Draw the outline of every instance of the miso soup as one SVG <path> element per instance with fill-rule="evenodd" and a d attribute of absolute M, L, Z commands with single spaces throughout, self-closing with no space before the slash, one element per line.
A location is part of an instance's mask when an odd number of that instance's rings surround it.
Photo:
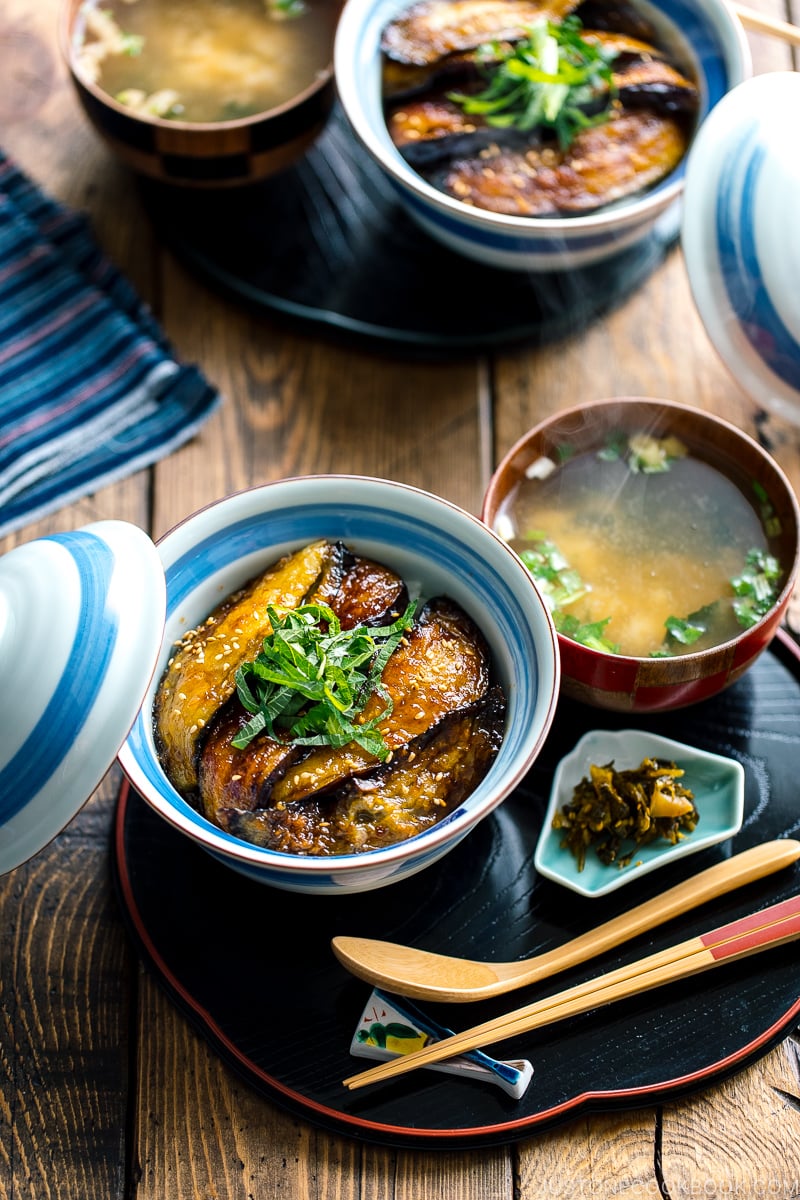
<path fill-rule="evenodd" d="M 739 488 L 709 464 L 691 456 L 677 440 L 648 438 L 612 439 L 605 451 L 575 454 L 559 465 L 545 458 L 533 466 L 533 478 L 523 478 L 502 509 L 495 526 L 527 563 L 562 633 L 595 648 L 637 657 L 695 652 L 734 638 L 768 610 L 780 590 L 780 567 L 770 552 L 768 534 L 770 511 L 767 497 L 754 494 L 752 504 Z"/>
<path fill-rule="evenodd" d="M 191 122 L 220 122 L 264 112 L 287 101 L 309 87 L 329 67 L 338 6 L 335 0 L 86 0 L 76 26 L 74 52 L 77 71 L 121 103 L 147 116 Z"/>

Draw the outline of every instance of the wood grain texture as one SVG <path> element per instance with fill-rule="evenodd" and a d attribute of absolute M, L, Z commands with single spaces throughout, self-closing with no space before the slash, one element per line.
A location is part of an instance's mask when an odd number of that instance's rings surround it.
<path fill-rule="evenodd" d="M 0 880 L 0 1200 L 331 1200 L 575 1200 L 579 1197 L 728 1196 L 787 1199 L 800 1193 L 800 1114 L 782 1094 L 798 1095 L 800 1082 L 784 1045 L 748 1070 L 701 1096 L 664 1108 L 588 1117 L 512 1146 L 473 1153 L 396 1151 L 349 1141 L 291 1116 L 244 1085 L 193 1031 L 150 974 L 133 964 L 108 880 L 108 841 L 119 774 L 115 767 L 80 814 L 40 856 Z M 641 291 L 581 335 L 541 350 L 429 365 L 334 344 L 228 302 L 188 272 L 156 241 L 132 177 L 111 159 L 80 111 L 55 41 L 58 0 L 4 0 L 0 12 L 0 61 L 5 75 L 0 104 L 3 148 L 52 195 L 89 214 L 98 240 L 151 305 L 180 356 L 198 363 L 223 394 L 224 403 L 197 438 L 158 467 L 103 490 L 0 542 L 0 552 L 40 534 L 111 516 L 130 520 L 158 536 L 195 508 L 252 483 L 320 470 L 380 474 L 427 487 L 477 513 L 492 464 L 539 417 L 580 400 L 616 394 L 662 395 L 708 407 L 758 434 L 800 488 L 798 433 L 759 412 L 721 364 L 695 312 L 680 251 L 673 252 Z M 795 62 L 790 49 L 764 34 L 749 35 L 757 70 L 787 69 Z M 758 0 L 758 8 L 780 18 L 800 16 L 799 1 Z"/>
<path fill-rule="evenodd" d="M 127 1038 L 130 958 L 108 876 L 106 834 L 117 783 L 110 779 L 63 834 L 35 858 L 0 882 L 0 1198 L 39 1198 L 55 1194 L 67 1198 L 124 1196 L 128 1085 Z"/>
<path fill-rule="evenodd" d="M 640 1112 L 620 1114 L 599 1114 L 571 1122 L 541 1137 L 521 1143 L 518 1149 L 519 1165 L 519 1200 L 605 1200 L 614 1194 L 633 1200 L 658 1195 L 654 1166 L 655 1111 L 645 1110 Z"/>
<path fill-rule="evenodd" d="M 700 1195 L 713 1198 L 736 1196 L 792 1200 L 800 1194 L 800 1113 L 776 1089 L 797 1097 L 800 1092 L 800 1081 L 790 1053 L 793 1043 L 789 1042 L 773 1050 L 759 1065 L 686 1102 L 664 1106 L 662 1142 L 662 1172 L 669 1196 Z"/>
<path fill-rule="evenodd" d="M 434 491 L 477 512 L 486 480 L 480 466 L 488 457 L 488 428 L 479 420 L 480 363 L 413 364 L 326 344 L 220 299 L 184 271 L 171 255 L 164 255 L 163 319 L 179 352 L 184 359 L 212 365 L 211 378 L 225 399 L 222 407 L 194 442 L 157 467 L 154 523 L 157 536 L 195 508 L 239 488 L 292 475 L 344 472 L 393 478 Z"/>

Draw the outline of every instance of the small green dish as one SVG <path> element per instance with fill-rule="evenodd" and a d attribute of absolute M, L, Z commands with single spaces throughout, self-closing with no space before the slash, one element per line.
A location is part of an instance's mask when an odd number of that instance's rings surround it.
<path fill-rule="evenodd" d="M 744 809 L 744 769 L 738 761 L 643 731 L 635 730 L 606 731 L 596 730 L 586 734 L 556 768 L 549 802 L 534 858 L 535 867 L 541 875 L 588 897 L 604 895 L 658 868 L 730 838 L 741 828 Z M 579 872 L 576 860 L 571 851 L 561 845 L 562 833 L 552 828 L 554 814 L 571 799 L 575 787 L 589 772 L 590 766 L 613 762 L 617 770 L 636 768 L 646 756 L 673 761 L 685 771 L 682 783 L 692 791 L 699 816 L 697 827 L 676 844 L 662 839 L 638 848 L 628 866 L 606 865 L 589 849 L 583 870 Z"/>

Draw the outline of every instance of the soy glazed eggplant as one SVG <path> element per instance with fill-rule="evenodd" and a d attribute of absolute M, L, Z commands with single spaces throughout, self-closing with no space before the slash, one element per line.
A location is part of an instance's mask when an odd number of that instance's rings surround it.
<path fill-rule="evenodd" d="M 402 12 L 382 32 L 384 114 L 392 141 L 408 163 L 437 189 L 466 204 L 508 215 L 536 217 L 582 215 L 656 185 L 678 165 L 686 153 L 698 111 L 698 89 L 654 26 L 632 6 L 588 0 L 470 0 L 423 0 Z"/>
<path fill-rule="evenodd" d="M 204 623 L 181 639 L 159 685 L 154 710 L 154 732 L 161 762 L 173 785 L 213 823 L 245 841 L 291 853 L 321 855 L 361 852 L 398 842 L 438 822 L 474 789 L 487 772 L 499 748 L 504 728 L 505 698 L 493 680 L 488 647 L 472 619 L 448 597 L 438 596 L 412 605 L 405 582 L 387 567 L 351 552 L 343 543 L 321 540 L 289 554 L 220 605 Z M 274 683 L 275 670 L 265 653 L 285 653 L 290 675 L 300 655 L 312 656 L 315 644 L 323 646 L 318 673 L 328 670 L 337 698 L 324 732 L 309 726 L 318 708 L 302 692 Z M 340 663 L 363 643 L 371 656 L 356 676 L 360 697 L 349 733 L 341 731 L 336 705 L 343 710 Z"/>

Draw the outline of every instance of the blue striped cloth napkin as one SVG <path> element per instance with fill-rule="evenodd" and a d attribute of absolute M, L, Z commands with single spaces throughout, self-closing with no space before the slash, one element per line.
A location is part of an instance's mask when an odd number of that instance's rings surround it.
<path fill-rule="evenodd" d="M 194 435 L 221 398 L 196 366 L 179 363 L 153 315 L 97 244 L 86 217 L 49 198 L 0 150 L 0 536 L 162 458 Z"/>

